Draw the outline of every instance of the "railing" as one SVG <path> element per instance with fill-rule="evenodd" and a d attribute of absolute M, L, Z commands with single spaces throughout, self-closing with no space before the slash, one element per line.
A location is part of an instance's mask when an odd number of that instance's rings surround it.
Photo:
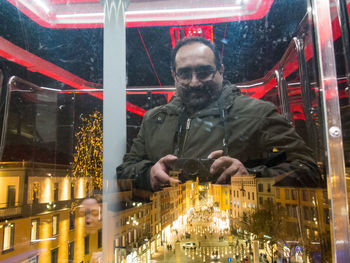
<path fill-rule="evenodd" d="M 14 206 L 10 207 L 4 207 L 0 208 L 0 220 L 4 218 L 11 218 L 19 216 L 21 216 L 22 212 L 22 205 L 18 203 Z"/>

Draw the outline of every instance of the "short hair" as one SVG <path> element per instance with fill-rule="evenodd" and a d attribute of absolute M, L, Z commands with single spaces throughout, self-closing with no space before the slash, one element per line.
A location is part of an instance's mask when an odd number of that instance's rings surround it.
<path fill-rule="evenodd" d="M 193 43 L 200 43 L 205 45 L 211 49 L 215 57 L 215 64 L 218 70 L 219 68 L 220 70 L 222 64 L 220 55 L 218 50 L 214 44 L 211 41 L 201 37 L 190 37 L 188 38 L 184 38 L 178 42 L 173 50 L 172 49 L 171 56 L 171 70 L 175 72 L 175 58 L 177 53 L 180 48 L 186 45 L 189 45 Z"/>

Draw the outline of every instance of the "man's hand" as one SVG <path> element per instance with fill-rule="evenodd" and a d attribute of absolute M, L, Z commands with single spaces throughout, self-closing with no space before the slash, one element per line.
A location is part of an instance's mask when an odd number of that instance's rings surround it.
<path fill-rule="evenodd" d="M 216 184 L 225 184 L 230 182 L 231 176 L 238 175 L 245 175 L 249 174 L 245 167 L 238 159 L 232 158 L 228 156 L 221 156 L 223 155 L 223 151 L 222 150 L 218 150 L 213 152 L 209 154 L 208 158 L 212 159 L 216 159 L 212 165 L 210 169 L 210 173 L 213 174 L 220 172 L 221 172 L 221 174 L 218 179 L 217 178 Z"/>
<path fill-rule="evenodd" d="M 156 191 L 171 183 L 179 183 L 180 181 L 176 179 L 169 177 L 168 173 L 170 166 L 171 163 L 177 160 L 177 157 L 173 155 L 168 155 L 162 158 L 156 163 L 152 167 L 150 171 L 150 181 L 152 189 L 152 190 Z"/>

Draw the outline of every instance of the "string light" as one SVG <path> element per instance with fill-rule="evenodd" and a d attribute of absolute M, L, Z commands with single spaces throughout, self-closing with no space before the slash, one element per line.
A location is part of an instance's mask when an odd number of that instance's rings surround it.
<path fill-rule="evenodd" d="M 92 178 L 93 186 L 98 189 L 102 190 L 102 180 L 103 158 L 103 128 L 102 130 L 103 116 L 98 110 L 86 116 L 80 116 L 81 124 L 78 128 L 75 134 L 76 144 L 74 152 L 73 173 L 73 177 L 76 178 L 84 177 L 88 178 Z"/>

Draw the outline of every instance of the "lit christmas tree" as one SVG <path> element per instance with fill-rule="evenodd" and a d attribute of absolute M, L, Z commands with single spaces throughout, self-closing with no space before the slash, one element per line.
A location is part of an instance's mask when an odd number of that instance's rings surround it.
<path fill-rule="evenodd" d="M 74 154 L 73 173 L 73 177 L 77 178 L 82 177 L 92 178 L 94 188 L 102 190 L 102 182 L 103 160 L 103 128 L 102 130 L 103 116 L 99 111 L 96 111 L 91 114 L 81 117 L 81 124 L 78 128 L 77 132 L 75 133 L 76 143 Z"/>

